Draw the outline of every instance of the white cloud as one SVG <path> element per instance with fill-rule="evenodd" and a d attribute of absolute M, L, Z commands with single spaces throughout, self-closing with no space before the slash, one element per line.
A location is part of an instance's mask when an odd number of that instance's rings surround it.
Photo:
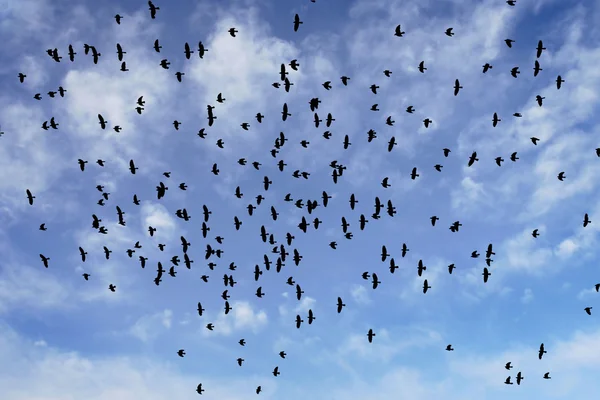
<path fill-rule="evenodd" d="M 351 294 L 354 301 L 359 304 L 368 304 L 371 302 L 368 291 L 367 291 L 365 287 L 361 285 L 354 285 L 351 291 Z"/>
<path fill-rule="evenodd" d="M 316 302 L 317 301 L 313 298 L 307 296 L 303 296 L 301 300 L 294 309 L 294 312 L 299 314 L 302 313 L 307 313 L 309 309 L 313 307 Z"/>
<path fill-rule="evenodd" d="M 144 342 L 148 342 L 154 339 L 163 332 L 160 332 L 163 330 L 168 330 L 171 328 L 173 312 L 168 309 L 166 309 L 161 312 L 155 314 L 143 316 L 136 321 L 134 325 L 130 328 L 129 333 Z"/>
<path fill-rule="evenodd" d="M 226 400 L 235 400 L 254 393 L 257 378 L 252 378 L 219 380 L 202 374 L 184 375 L 167 363 L 162 363 L 143 357 L 99 357 L 89 358 L 75 352 L 65 352 L 51 346 L 35 346 L 28 340 L 24 339 L 2 325 L 0 331 L 0 358 L 5 361 L 0 366 L 0 387 L 2 387 L 3 400 L 49 400 L 71 398 L 97 400 L 115 399 L 146 400 L 156 400 L 174 396 L 180 399 L 189 400 L 199 398 L 194 388 L 202 382 L 207 398 L 216 398 Z M 269 398 L 277 387 L 277 382 L 261 382 L 264 390 L 265 397 Z"/>
<path fill-rule="evenodd" d="M 525 304 L 529 303 L 533 298 L 534 297 L 533 294 L 532 290 L 530 288 L 526 288 L 524 291 L 523 295 L 521 298 L 521 302 Z"/>
<path fill-rule="evenodd" d="M 143 232 L 147 232 L 149 225 L 156 229 L 153 236 L 157 239 L 168 239 L 172 240 L 177 226 L 175 219 L 169 212 L 164 205 L 156 203 L 144 202 L 141 208 L 141 228 Z"/>
<path fill-rule="evenodd" d="M 40 260 L 40 264 L 38 268 L 22 265 L 6 266 L 0 275 L 0 314 L 15 308 L 19 308 L 28 310 L 37 309 L 61 309 L 69 306 L 68 300 L 70 296 L 70 288 L 49 272 L 50 268 L 57 268 L 52 264 L 47 271 L 42 265 Z"/>
<path fill-rule="evenodd" d="M 214 324 L 214 328 L 212 332 L 204 328 L 202 332 L 205 337 L 213 334 L 228 336 L 235 331 L 249 330 L 256 334 L 267 325 L 268 321 L 267 315 L 264 310 L 255 311 L 249 302 L 245 301 L 236 301 L 231 304 L 231 309 L 230 314 L 226 315 L 222 312 L 218 315 Z"/>

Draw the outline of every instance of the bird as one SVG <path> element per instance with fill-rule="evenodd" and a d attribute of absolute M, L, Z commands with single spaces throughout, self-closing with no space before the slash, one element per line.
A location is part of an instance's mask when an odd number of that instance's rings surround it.
<path fill-rule="evenodd" d="M 20 83 L 24 83 L 24 78 L 28 76 L 20 72 L 18 75 L 18 76 Z"/>
<path fill-rule="evenodd" d="M 534 77 L 536 77 L 539 73 L 539 72 L 543 70 L 540 66 L 539 61 L 535 60 L 534 65 Z"/>
<path fill-rule="evenodd" d="M 196 392 L 201 395 L 202 395 L 202 393 L 206 390 L 202 388 L 202 383 L 198 384 L 197 387 Z"/>
<path fill-rule="evenodd" d="M 543 99 L 545 99 L 545 97 L 541 97 L 540 95 L 536 95 L 536 101 L 540 107 L 543 105 Z"/>
<path fill-rule="evenodd" d="M 593 307 L 585 307 L 584 309 L 588 315 L 591 315 L 591 311 Z"/>
<path fill-rule="evenodd" d="M 294 32 L 297 32 L 301 23 L 302 25 L 303 23 L 300 19 L 299 15 L 297 14 L 295 14 L 294 21 Z"/>
<path fill-rule="evenodd" d="M 542 40 L 539 40 L 538 43 L 536 50 L 536 58 L 540 58 L 541 55 L 543 50 L 547 50 L 545 49 L 547 48 L 543 47 L 543 43 Z"/>
<path fill-rule="evenodd" d="M 148 1 L 148 2 L 151 18 L 154 19 L 156 18 L 156 11 L 159 10 L 160 10 L 160 8 L 155 6 L 152 2 L 153 1 Z"/>
<path fill-rule="evenodd" d="M 458 96 L 456 95 L 460 92 L 458 91 L 463 88 L 460 84 L 458 79 L 455 80 L 454 89 L 454 96 Z"/>
<path fill-rule="evenodd" d="M 395 29 L 395 36 L 401 37 L 403 36 L 405 32 L 401 31 L 401 25 L 397 25 Z"/>
<path fill-rule="evenodd" d="M 228 30 L 229 34 L 233 37 L 236 37 L 236 33 L 238 33 L 238 30 L 237 29 L 232 27 Z"/>
<path fill-rule="evenodd" d="M 449 37 L 451 37 L 455 34 L 452 32 L 453 28 L 451 27 L 446 29 L 445 34 Z"/>
<path fill-rule="evenodd" d="M 561 77 L 559 74 L 556 80 L 557 91 L 558 90 L 561 88 L 562 84 L 563 83 L 565 82 Z"/>
<path fill-rule="evenodd" d="M 373 331 L 373 329 L 369 329 L 368 334 L 367 332 L 368 342 L 371 343 L 372 343 L 373 339 L 376 335 Z"/>
<path fill-rule="evenodd" d="M 29 205 L 33 205 L 33 199 L 37 198 L 36 197 L 32 195 L 31 191 L 28 189 L 26 189 L 26 192 Z M 587 217 L 587 214 L 586 215 Z"/>
<path fill-rule="evenodd" d="M 341 297 L 338 297 L 337 300 L 337 313 L 341 313 L 342 309 L 342 308 L 346 306 L 347 305 L 343 303 Z"/>
<path fill-rule="evenodd" d="M 546 351 L 543 343 L 541 343 L 538 353 L 538 357 L 540 361 L 541 360 L 544 354 L 548 352 Z"/>
<path fill-rule="evenodd" d="M 453 349 L 451 344 L 448 344 L 446 347 L 446 351 L 454 351 L 454 349 Z"/>
<path fill-rule="evenodd" d="M 586 212 L 584 216 L 583 226 L 584 228 L 588 226 L 592 221 L 589 218 L 588 214 Z M 31 202 L 30 203 L 31 205 Z"/>
<path fill-rule="evenodd" d="M 47 268 L 49 267 L 49 263 L 47 262 L 51 259 L 50 258 L 43 255 L 44 254 L 39 254 L 40 257 L 45 268 Z"/>
<path fill-rule="evenodd" d="M 525 378 L 521 375 L 523 374 L 519 371 L 516 376 L 516 379 L 517 385 L 520 385 L 521 381 Z"/>
<path fill-rule="evenodd" d="M 509 39 L 505 39 L 505 42 L 509 48 L 512 48 L 512 43 L 516 42 L 514 41 L 516 40 Z"/>

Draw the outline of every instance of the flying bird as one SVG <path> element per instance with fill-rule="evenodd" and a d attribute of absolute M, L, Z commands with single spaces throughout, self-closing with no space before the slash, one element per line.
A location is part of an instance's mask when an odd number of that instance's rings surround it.
<path fill-rule="evenodd" d="M 299 15 L 297 14 L 295 14 L 294 21 L 294 31 L 297 32 L 301 23 L 302 25 L 303 23 L 300 19 Z"/>

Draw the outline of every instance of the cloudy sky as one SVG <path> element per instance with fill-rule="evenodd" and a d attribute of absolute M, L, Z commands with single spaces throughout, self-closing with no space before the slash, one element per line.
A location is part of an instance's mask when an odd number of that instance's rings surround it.
<path fill-rule="evenodd" d="M 600 1 L 519 0 L 514 8 L 502 0 L 304 0 L 156 1 L 157 19 L 151 19 L 147 1 L 3 0 L 0 11 L 0 128 L 0 307 L 0 384 L 3 400 L 97 399 L 197 399 L 196 386 L 202 382 L 204 398 L 224 400 L 265 399 L 465 399 L 596 398 L 600 390 L 600 324 L 596 322 L 598 233 L 600 229 L 600 160 L 596 154 L 600 134 L 592 116 L 598 112 L 600 84 Z M 165 273 L 159 286 L 153 283 L 159 261 L 168 272 L 174 255 L 183 261 L 182 234 L 190 244 L 191 269 L 179 262 L 176 278 Z M 485 250 L 492 242 L 494 251 L 488 283 L 483 282 Z M 278 274 L 273 247 L 283 244 L 288 254 Z M 538 40 L 544 43 L 539 76 L 532 76 Z M 202 238 L 203 204 L 211 211 L 207 238 Z M 310 98 L 320 98 L 318 129 L 309 106 Z M 330 164 L 333 160 L 346 168 L 334 185 Z M 286 93 L 278 73 L 284 63 L 292 86 Z M 83 51 L 86 43 L 101 53 L 97 64 Z M 282 131 L 287 139 L 274 158 L 270 152 Z M 520 370 L 525 378 L 520 386 L 503 384 Z M 373 219 L 375 196 L 385 205 L 379 219 Z M 109 232 L 103 235 L 92 227 L 92 213 Z M 204 260 L 207 243 L 224 253 Z M 222 292 L 227 288 L 232 311 L 225 316 Z M 259 233 L 262 225 L 277 243 L 263 243 Z M 128 71 L 122 71 L 115 44 L 120 43 Z M 215 124 L 208 127 L 207 105 L 214 105 Z M 364 272 L 378 275 L 379 287 L 361 277 Z M 155 190 L 161 181 L 169 188 L 160 201 Z M 342 216 L 348 221 L 352 239 L 343 236 Z M 224 287 L 223 274 L 234 276 L 235 287 Z M 62 59 L 57 63 L 46 52 L 56 47 Z M 304 22 L 296 33 L 292 28 L 295 13 Z M 299 301 L 289 277 L 305 291 Z M 98 184 L 110 195 L 101 207 Z M 319 206 L 309 216 L 306 201 L 316 200 Z M 536 355 L 541 342 L 548 350 L 541 362 Z M 397 210 L 393 218 L 385 212 L 388 199 Z M 125 226 L 118 225 L 117 205 L 124 211 Z M 291 115 L 284 123 L 280 113 L 285 102 Z M 135 112 L 140 95 L 146 101 L 141 115 Z M 189 222 L 177 217 L 176 210 L 186 208 Z M 303 216 L 309 224 L 306 234 L 297 227 Z M 183 53 L 186 41 L 194 52 L 188 61 Z M 40 127 L 54 117 L 59 129 Z M 297 267 L 292 260 L 295 248 L 303 257 Z M 452 91 L 456 78 L 463 87 L 456 97 Z M 99 112 L 108 122 L 104 131 L 97 122 Z M 448 229 L 455 220 L 463 224 L 457 233 Z M 339 315 L 336 309 L 338 295 L 346 305 Z M 139 169 L 133 176 L 127 167 L 131 159 Z M 320 194 L 325 190 L 331 198 L 325 208 Z M 26 188 L 35 196 L 33 206 L 27 203 Z M 273 264 L 268 272 L 263 263 L 265 253 Z M 295 171 L 310 173 L 307 179 L 293 177 Z M 509 72 L 517 65 L 521 73 L 515 80 Z M 376 333 L 372 344 L 366 340 L 369 328 Z M 64 97 L 46 94 L 64 87 Z M 352 193 L 358 202 L 353 211 L 348 202 Z M 72 63 L 67 52 L 71 43 L 76 54 Z M 382 263 L 382 244 L 391 255 Z M 417 276 L 419 259 L 428 268 Z M 555 82 L 559 74 L 565 82 L 558 91 Z M 466 166 L 474 150 L 479 161 Z M 198 301 L 206 309 L 201 317 L 196 310 Z M 255 264 L 264 272 L 254 281 Z M 200 40 L 208 51 L 198 57 Z M 405 35 L 393 36 L 398 23 Z M 45 269 L 39 255 L 51 258 Z M 317 319 L 308 325 L 309 308 Z M 424 278 L 432 288 L 423 295 Z M 369 222 L 360 230 L 361 213 Z M 392 136 L 398 145 L 386 151 Z M 82 173 L 77 159 L 88 161 Z M 399 268 L 390 274 L 390 258 Z M 593 223 L 582 227 L 585 213 Z M 492 127 L 494 112 L 502 121 Z M 297 330 L 296 314 L 305 321 Z M 264 191 L 264 176 L 273 183 Z M 78 247 L 88 253 L 83 263 Z M 483 75 L 485 62 L 494 67 Z M 367 141 L 371 128 L 378 137 Z M 324 126 L 329 112 L 335 120 Z M 271 205 L 280 216 L 272 220 Z M 149 259 L 141 269 L 139 256 Z M 236 231 L 234 216 L 243 222 Z M 160 54 L 152 48 L 159 38 Z M 254 296 L 259 285 L 265 296 Z M 150 238 L 148 226 L 158 229 Z"/>

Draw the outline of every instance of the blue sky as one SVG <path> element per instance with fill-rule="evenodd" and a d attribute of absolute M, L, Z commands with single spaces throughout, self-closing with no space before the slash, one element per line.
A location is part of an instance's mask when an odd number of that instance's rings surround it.
<path fill-rule="evenodd" d="M 0 15 L 3 50 L 0 60 L 0 220 L 0 386 L 5 400 L 197 398 L 196 386 L 202 382 L 206 399 L 408 399 L 465 399 L 596 398 L 600 390 L 600 325 L 596 321 L 598 232 L 600 228 L 598 129 L 594 123 L 600 87 L 599 2 L 520 0 L 514 8 L 501 1 L 302 0 L 291 4 L 258 0 L 154 2 L 160 9 L 152 21 L 146 1 L 90 1 L 8 0 Z M 266 270 L 256 283 L 252 271 L 266 253 L 274 263 L 278 255 L 260 239 L 261 224 L 282 244 L 288 231 L 295 237 L 281 273 Z M 180 235 L 190 241 L 191 270 L 179 265 L 176 279 L 165 274 L 158 288 L 153 282 L 158 261 L 168 270 L 173 255 L 183 259 Z M 279 65 L 298 59 L 299 71 L 289 70 L 290 92 L 270 86 L 278 80 Z M 397 215 L 371 219 L 375 196 L 396 206 Z M 319 97 L 319 117 L 334 116 L 332 127 L 315 128 L 308 100 Z M 232 273 L 238 284 L 228 288 L 233 311 L 224 316 L 222 294 L 224 273 Z M 282 200 L 289 192 L 294 200 L 318 200 L 319 206 L 311 215 Z M 212 272 L 204 259 L 206 244 L 225 251 Z M 483 283 L 484 253 L 490 242 L 495 252 L 489 282 Z M 185 41 L 196 51 L 199 40 L 209 49 L 203 58 L 184 59 Z M 379 254 L 384 244 L 399 267 L 392 276 Z M 211 209 L 208 238 L 201 237 L 202 205 Z M 548 48 L 539 59 L 542 72 L 532 77 L 538 39 Z M 317 216 L 323 224 L 302 234 L 297 226 L 303 215 L 310 223 Z M 268 153 L 282 130 L 288 139 L 275 159 Z M 337 185 L 332 183 L 330 161 L 347 166 Z M 103 54 L 96 66 L 82 49 L 86 42 Z M 120 72 L 115 43 L 122 44 L 129 72 Z M 526 377 L 521 386 L 504 384 L 505 378 L 519 371 Z M 245 209 L 259 193 L 266 198 L 251 217 Z M 360 277 L 364 271 L 377 274 L 381 283 L 377 289 Z M 300 302 L 286 280 L 291 276 L 305 291 Z M 91 227 L 93 213 L 110 232 L 104 236 Z M 206 105 L 215 105 L 216 124 L 207 127 Z M 103 208 L 97 204 L 99 183 L 110 195 Z M 60 124 L 58 130 L 39 128 L 51 116 Z M 170 190 L 158 201 L 155 188 L 162 181 Z M 56 47 L 63 59 L 57 64 L 45 52 Z M 126 227 L 117 225 L 117 204 L 125 213 Z M 141 116 L 134 111 L 139 95 L 147 102 Z M 186 223 L 174 214 L 185 207 L 192 218 Z M 341 217 L 350 223 L 351 241 L 342 232 Z M 64 98 L 45 95 L 61 86 L 67 90 Z M 309 180 L 292 178 L 294 170 L 310 172 Z M 292 116 L 281 122 L 281 107 L 285 101 Z M 109 121 L 107 131 L 97 125 L 98 112 Z M 333 197 L 325 209 L 320 198 L 323 189 Z M 293 248 L 304 257 L 298 267 L 292 263 Z M 297 33 L 291 27 L 296 12 L 303 22 Z M 543 341 L 548 352 L 540 362 L 536 352 Z M 470 169 L 466 163 L 474 150 L 480 159 Z M 140 167 L 135 176 L 127 170 L 130 158 Z M 138 240 L 142 246 L 130 259 L 126 253 Z M 416 274 L 419 259 L 428 267 L 421 278 Z M 452 87 L 456 78 L 464 88 L 455 98 Z M 387 153 L 387 142 L 393 135 L 399 145 Z M 346 305 L 340 315 L 335 312 L 338 295 Z M 361 213 L 369 220 L 364 231 L 358 230 Z M 265 175 L 274 183 L 266 192 L 261 185 Z M 44 268 L 38 254 L 50 256 L 49 269 Z M 68 44 L 76 50 L 75 62 L 68 61 Z M 32 207 L 26 202 L 26 188 L 36 197 Z M 463 224 L 458 233 L 447 229 L 456 220 Z M 163 48 L 158 55 L 151 46 L 158 37 Z M 393 35 L 398 23 L 406 33 L 401 39 Z M 377 131 L 377 139 L 367 143 L 368 129 Z M 297 313 L 306 321 L 298 330 L 294 324 Z M 558 91 L 554 82 L 558 74 L 566 81 Z M 317 318 L 312 325 L 306 323 L 309 308 Z M 234 230 L 234 215 L 244 222 L 239 231 Z M 494 129 L 491 122 L 495 111 L 502 120 Z M 348 204 L 352 192 L 358 201 L 354 211 Z M 276 222 L 270 218 L 271 205 L 280 213 Z M 164 57 L 172 63 L 168 71 L 159 66 Z M 428 70 L 422 75 L 416 68 L 423 59 Z M 515 65 L 521 68 L 517 80 L 509 75 Z M 145 270 L 139 265 L 139 255 L 149 258 Z M 421 289 L 425 278 L 432 287 L 425 295 Z M 206 310 L 201 318 L 195 310 L 199 301 Z M 372 343 L 366 341 L 369 328 L 377 334 Z M 262 299 L 253 295 L 259 285 L 266 294 Z M 113 251 L 109 260 L 104 259 L 103 245 Z M 487 74 L 480 72 L 486 62 L 494 66 Z M 147 234 L 149 224 L 158 229 L 153 238 Z M 325 129 L 333 132 L 330 141 L 321 137 Z M 266 117 L 260 125 L 254 117 L 259 111 Z M 340 81 L 342 74 L 351 78 L 346 88 Z M 287 165 L 282 173 L 276 166 L 281 158 Z M 174 78 L 177 71 L 185 73 L 181 84 Z M 215 101 L 219 92 L 227 99 L 222 105 Z M 537 94 L 545 98 L 541 108 L 534 100 Z M 582 228 L 585 212 L 593 223 Z M 89 161 L 82 173 L 77 159 Z M 499 168 L 493 160 L 500 155 L 505 161 Z M 112 17 L 118 13 L 124 17 L 119 26 Z M 234 39 L 227 31 L 233 26 L 239 31 Z M 89 254 L 82 263 L 79 245 Z M 503 41 L 508 38 L 516 40 L 511 49 Z M 353 144 L 344 151 L 345 134 Z M 413 166 L 421 176 L 410 180 Z M 403 242 L 411 250 L 402 258 Z M 217 162 L 220 175 L 209 172 Z M 135 192 L 142 205 L 131 203 Z M 196 136 L 205 127 L 207 139 Z M 380 186 L 386 176 L 392 187 Z M 233 196 L 238 185 L 244 197 Z M 330 92 L 320 85 L 332 81 Z M 443 34 L 453 26 L 454 37 Z M 379 85 L 376 96 L 368 87 Z M 282 375 L 270 374 L 277 365 Z M 28 75 L 20 84 L 18 72 Z"/>

